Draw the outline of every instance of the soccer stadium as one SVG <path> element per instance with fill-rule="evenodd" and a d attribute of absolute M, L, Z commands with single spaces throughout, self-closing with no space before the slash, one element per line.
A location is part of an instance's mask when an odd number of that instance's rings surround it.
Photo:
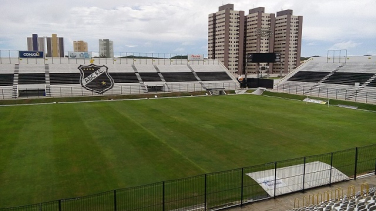
<path fill-rule="evenodd" d="M 296 199 L 278 210 L 375 210 L 375 173 L 376 163 L 375 144 L 376 56 L 346 57 L 312 57 L 281 79 L 275 81 L 273 88 L 248 89 L 243 86 L 220 61 L 197 56 L 193 59 L 173 58 L 98 58 L 82 59 L 60 58 L 1 58 L 0 70 L 1 116 L 0 120 L 2 139 L 0 143 L 0 210 L 44 210 L 48 211 L 77 210 L 179 210 L 183 211 L 227 209 L 233 207 L 244 207 L 265 201 L 283 200 L 285 196 L 292 196 Z M 323 187 L 333 187 L 328 191 L 302 196 L 294 195 Z M 367 177 L 370 182 L 363 182 L 357 186 L 350 183 Z M 345 188 L 333 188 L 338 184 L 344 184 Z"/>

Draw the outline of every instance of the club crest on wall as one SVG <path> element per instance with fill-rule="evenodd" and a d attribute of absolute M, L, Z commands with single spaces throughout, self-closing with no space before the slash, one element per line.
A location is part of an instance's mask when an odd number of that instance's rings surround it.
<path fill-rule="evenodd" d="M 108 72 L 108 67 L 103 65 L 99 66 L 100 65 L 91 64 L 89 65 L 81 65 L 77 68 L 80 70 L 80 83 L 82 87 L 90 91 L 100 94 L 102 94 L 109 90 L 113 88 L 114 84 L 114 80 L 113 79 Z"/>

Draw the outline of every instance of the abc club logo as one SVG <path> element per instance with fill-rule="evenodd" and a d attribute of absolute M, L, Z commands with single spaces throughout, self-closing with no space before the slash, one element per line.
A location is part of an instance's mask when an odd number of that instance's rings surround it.
<path fill-rule="evenodd" d="M 100 94 L 102 94 L 109 90 L 113 88 L 114 84 L 114 82 L 113 78 L 109 75 L 108 71 L 108 67 L 103 65 L 99 66 L 94 64 L 90 64 L 90 65 L 83 66 L 85 65 L 81 65 L 77 68 L 80 70 L 80 83 L 82 87 L 90 91 Z"/>

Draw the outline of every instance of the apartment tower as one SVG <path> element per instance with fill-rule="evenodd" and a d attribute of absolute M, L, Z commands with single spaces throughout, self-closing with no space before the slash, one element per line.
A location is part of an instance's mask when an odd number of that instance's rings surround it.
<path fill-rule="evenodd" d="M 293 16 L 293 10 L 285 10 L 278 12 L 276 16 L 274 13 L 265 13 L 265 7 L 259 7 L 249 10 L 249 14 L 245 17 L 243 11 L 234 11 L 234 4 L 228 4 L 220 7 L 218 12 L 209 14 L 208 33 L 208 57 L 211 59 L 218 59 L 235 75 L 239 75 L 244 74 L 246 70 L 249 73 L 255 73 L 263 70 L 269 73 L 280 74 L 286 74 L 295 68 L 300 65 L 302 27 L 303 16 Z M 245 58 L 248 53 L 281 53 L 281 63 L 269 64 L 247 64 Z"/>
<path fill-rule="evenodd" d="M 218 12 L 209 15 L 208 33 L 208 54 L 209 58 L 213 59 L 217 59 L 223 63 L 233 74 L 243 71 L 244 57 L 244 15 L 244 11 L 234 11 L 234 4 L 227 4 L 220 7 Z"/>
<path fill-rule="evenodd" d="M 279 52 L 281 55 L 281 63 L 275 63 L 273 69 L 273 73 L 287 73 L 294 69 L 300 65 L 301 50 L 302 36 L 302 30 L 303 16 L 293 16 L 293 10 L 282 10 L 284 11 L 277 12 L 276 19 L 274 37 L 275 37 L 274 52 Z"/>
<path fill-rule="evenodd" d="M 99 56 L 103 58 L 113 58 L 114 56 L 113 45 L 113 41 L 112 41 L 108 39 L 99 39 Z"/>
<path fill-rule="evenodd" d="M 45 38 L 47 39 L 47 57 L 64 57 L 64 38 L 62 37 L 57 37 L 57 34 L 53 34 L 51 35 L 53 36 Z"/>
<path fill-rule="evenodd" d="M 74 52 L 88 52 L 88 46 L 87 42 L 85 42 L 81 40 L 79 41 L 75 41 L 73 42 L 74 48 Z"/>
<path fill-rule="evenodd" d="M 245 55 L 252 53 L 269 53 L 274 51 L 273 46 L 274 48 L 274 38 L 273 34 L 275 29 L 275 14 L 271 13 L 265 13 L 265 7 L 259 7 L 249 10 L 249 15 L 246 16 L 245 28 L 246 32 L 245 35 L 246 39 L 245 46 Z M 259 70 L 265 70 L 272 71 L 273 65 L 274 64 L 270 64 L 262 63 L 257 66 L 257 64 L 251 63 L 246 63 L 245 66 L 246 71 L 250 73 L 255 73 Z"/>
<path fill-rule="evenodd" d="M 28 51 L 45 51 L 45 37 L 38 37 L 38 34 L 32 34 L 32 37 L 27 37 L 27 47 Z"/>

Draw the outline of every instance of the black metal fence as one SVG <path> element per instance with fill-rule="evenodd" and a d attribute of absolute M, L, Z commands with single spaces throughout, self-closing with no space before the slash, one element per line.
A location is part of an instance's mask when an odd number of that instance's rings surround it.
<path fill-rule="evenodd" d="M 292 192 L 303 191 L 307 189 L 305 180 L 310 179 L 310 181 L 320 185 L 331 185 L 336 176 L 332 174 L 334 168 L 339 170 L 350 178 L 356 179 L 361 174 L 376 172 L 376 144 L 373 145 L 318 155 L 275 162 L 254 166 L 220 172 L 211 173 L 187 178 L 169 181 L 165 181 L 147 185 L 109 191 L 94 195 L 68 199 L 64 199 L 25 206 L 6 208 L 1 208 L 0 211 L 42 211 L 71 211 L 75 210 L 86 211 L 116 211 L 121 210 L 134 211 L 145 210 L 149 211 L 182 210 L 212 210 L 223 209 L 234 206 L 239 206 L 261 200 L 277 197 L 285 194 L 277 192 L 277 174 L 280 169 L 291 166 L 298 165 L 304 167 L 281 175 L 278 179 L 288 179 L 292 177 L 298 178 L 297 182 L 286 184 Z M 261 182 L 254 180 L 246 174 L 263 171 L 271 171 L 275 175 L 274 179 L 271 183 L 274 188 L 273 194 L 268 194 L 261 186 Z M 317 162 L 324 163 L 327 167 L 320 170 L 319 174 L 312 178 L 311 172 L 306 171 L 306 163 Z"/>
<path fill-rule="evenodd" d="M 145 86 L 145 87 L 138 85 L 117 85 L 103 94 L 98 94 L 93 91 L 90 91 L 85 89 L 79 85 L 73 86 L 52 86 L 48 89 L 44 88 L 24 88 L 17 91 L 13 90 L 13 87 L 5 88 L 0 88 L 0 100 L 7 100 L 17 98 L 40 98 L 53 97 L 57 98 L 66 97 L 100 96 L 121 95 L 128 95 L 151 94 L 155 94 L 177 92 L 190 92 L 205 91 L 209 89 L 221 88 L 228 91 L 231 90 L 236 90 L 239 86 L 238 82 L 206 82 L 201 84 L 199 83 L 175 83 L 165 84 L 161 85 L 161 89 L 155 89 L 156 86 Z"/>
<path fill-rule="evenodd" d="M 366 89 L 364 88 L 358 88 L 354 87 L 350 88 L 350 86 L 344 87 L 337 86 L 335 87 L 325 87 L 306 85 L 308 86 L 293 84 L 283 84 L 275 87 L 274 89 L 278 91 L 287 93 L 292 94 L 302 95 L 314 97 L 334 99 L 351 101 L 363 103 L 371 103 L 376 104 L 376 87 L 371 87 Z"/>

